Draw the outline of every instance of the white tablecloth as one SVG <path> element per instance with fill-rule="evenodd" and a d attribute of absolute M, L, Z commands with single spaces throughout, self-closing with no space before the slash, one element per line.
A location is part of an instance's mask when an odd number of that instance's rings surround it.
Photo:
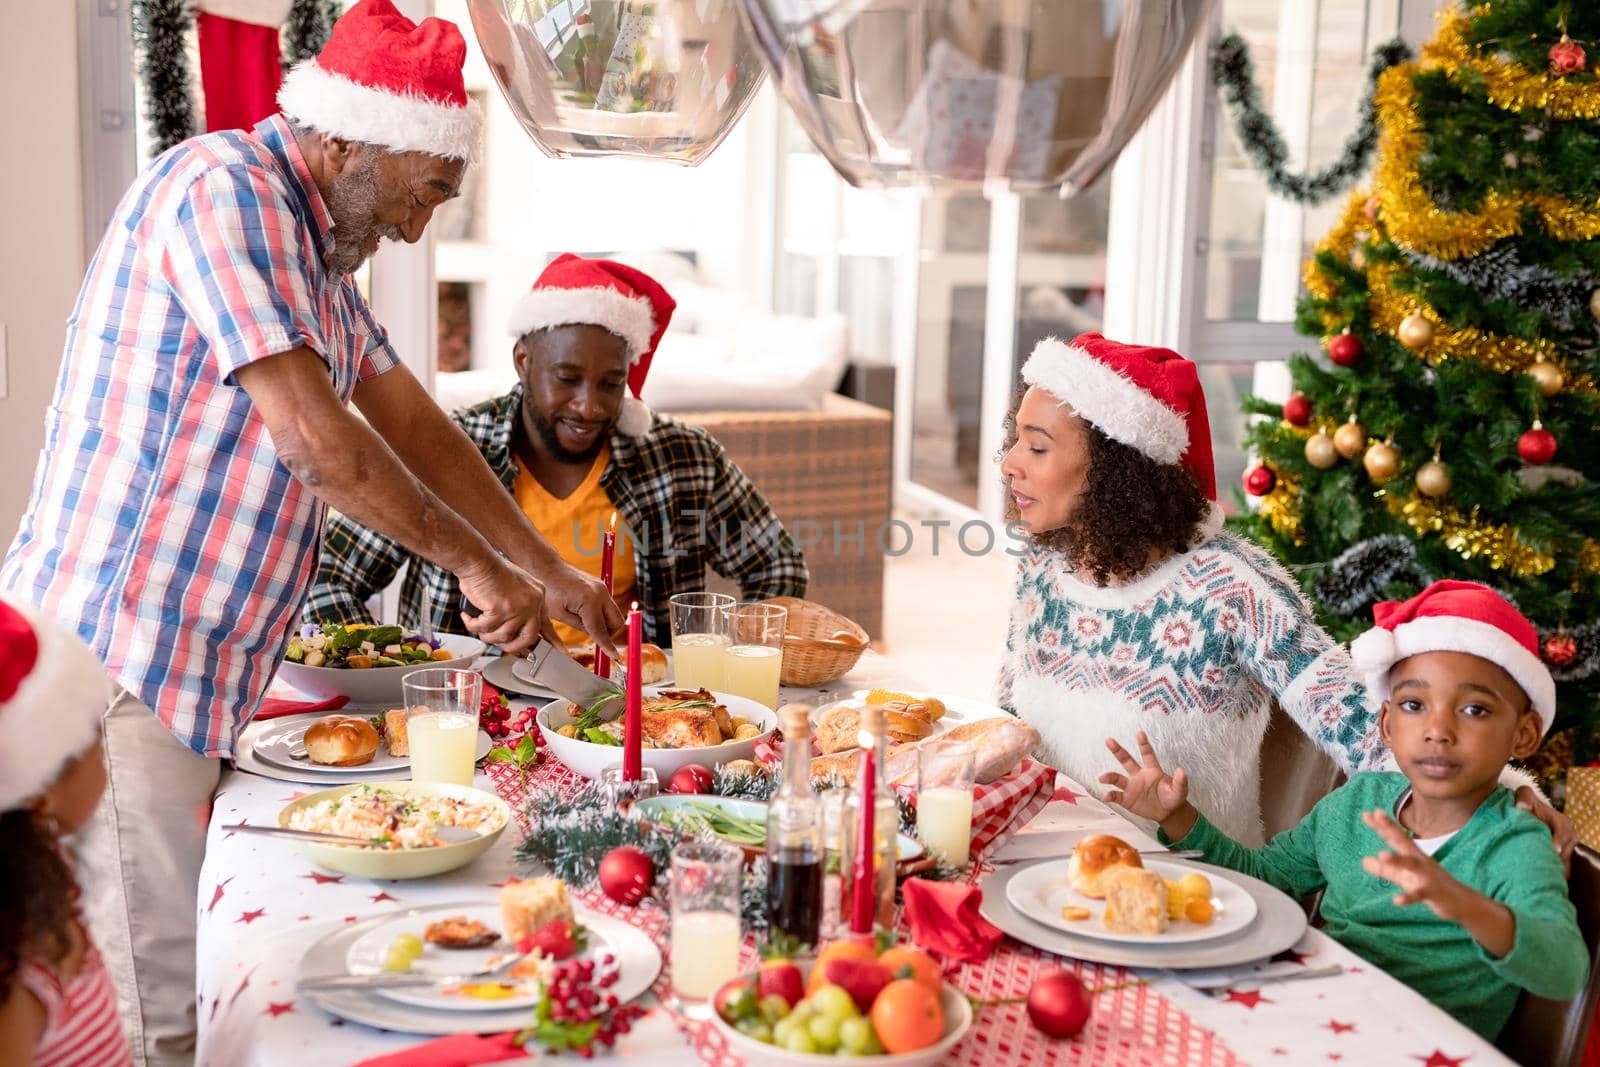
<path fill-rule="evenodd" d="M 274 825 L 279 808 L 310 788 L 230 770 L 222 779 L 211 824 L 198 916 L 198 1009 L 200 1042 L 197 1063 L 205 1067 L 313 1067 L 344 1064 L 418 1043 L 417 1036 L 381 1032 L 331 1017 L 294 991 L 294 976 L 304 949 L 341 925 L 402 907 L 491 898 L 512 870 L 516 828 L 511 826 L 491 852 L 464 870 L 421 881 L 379 883 L 323 872 L 287 843 L 220 829 L 237 821 Z M 1326 1063 L 1452 1067 L 1509 1064 L 1493 1047 L 1417 994 L 1314 930 L 1295 948 L 1311 966 L 1342 964 L 1340 975 L 1251 987 L 1242 982 L 1221 996 L 1197 991 L 1172 976 L 1156 976 L 1152 987 L 1217 1035 L 1243 1061 L 1259 1065 Z M 1063 777 L 1055 799 L 996 859 L 1062 854 L 1085 832 L 1112 831 L 1145 847 L 1157 847 L 1128 822 Z M 653 1010 L 605 1061 L 693 1065 L 698 1061 L 663 1011 Z M 864 670 L 831 688 L 842 692 L 892 679 L 874 676 L 882 662 L 863 661 Z M 815 693 L 786 690 L 785 699 L 817 698 Z"/>

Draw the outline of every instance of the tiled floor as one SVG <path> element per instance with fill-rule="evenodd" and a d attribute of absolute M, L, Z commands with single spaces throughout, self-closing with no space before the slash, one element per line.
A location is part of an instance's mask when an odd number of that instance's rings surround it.
<path fill-rule="evenodd" d="M 972 556 L 956 546 L 950 529 L 940 529 L 937 547 L 930 528 L 920 526 L 917 515 L 899 514 L 915 531 L 910 552 L 886 560 L 884 650 L 905 685 L 974 699 L 991 699 L 996 672 L 1003 652 L 1015 560 L 1004 552 L 1004 541 L 986 555 Z"/>

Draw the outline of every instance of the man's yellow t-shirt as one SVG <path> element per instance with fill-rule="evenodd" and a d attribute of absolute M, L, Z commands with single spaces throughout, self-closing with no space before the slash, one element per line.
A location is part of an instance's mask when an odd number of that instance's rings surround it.
<path fill-rule="evenodd" d="M 601 449 L 584 481 L 566 498 L 557 498 L 546 489 L 517 457 L 513 491 L 516 502 L 531 523 L 564 560 L 579 570 L 598 579 L 601 575 L 604 534 L 611 515 L 616 509 L 601 485 L 602 475 L 609 459 L 608 445 Z M 619 520 L 619 525 L 613 570 L 613 587 L 618 603 L 625 606 L 633 599 L 636 577 L 634 553 Z M 589 637 L 578 630 L 557 622 L 554 629 L 569 646 L 588 643 Z"/>

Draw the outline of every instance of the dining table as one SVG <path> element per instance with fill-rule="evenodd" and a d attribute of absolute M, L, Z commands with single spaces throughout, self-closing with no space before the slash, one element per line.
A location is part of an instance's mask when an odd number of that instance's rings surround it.
<path fill-rule="evenodd" d="M 1094 1064 L 1098 1067 L 1224 1067 L 1237 1064 L 1390 1064 L 1407 1067 L 1482 1067 L 1512 1063 L 1488 1042 L 1404 985 L 1312 927 L 1274 958 L 1223 971 L 1132 970 L 1053 955 L 1007 937 L 988 959 L 975 963 L 949 962 L 945 977 L 976 1003 L 974 1025 L 946 1062 L 986 1067 L 1014 1064 Z M 506 880 L 535 873 L 517 861 L 518 826 L 510 826 L 489 851 L 464 868 L 425 879 L 380 882 L 337 873 L 312 864 L 292 843 L 227 829 L 234 824 L 276 825 L 280 809 L 318 787 L 268 777 L 237 766 L 223 773 L 211 814 L 197 919 L 197 1064 L 206 1067 L 315 1067 L 345 1065 L 418 1046 L 425 1036 L 380 1030 L 331 1015 L 296 990 L 296 973 L 309 946 L 346 926 L 399 909 L 461 903 L 492 904 Z M 1010 866 L 1063 857 L 1088 833 L 1114 833 L 1141 850 L 1160 850 L 1161 844 L 1120 812 L 1096 800 L 1085 785 L 1054 773 L 1042 797 L 975 859 L 968 876 L 975 884 Z M 660 978 L 639 1002 L 647 1011 L 611 1050 L 597 1050 L 593 1062 L 735 1065 L 744 1062 L 711 1025 L 686 1014 L 670 995 L 670 955 Z M 1095 993 L 1091 1022 L 1072 1040 L 1049 1039 L 1030 1024 L 1023 1000 L 1037 976 L 1056 967 L 1071 967 Z M 892 661 L 869 651 L 849 675 L 823 689 L 783 688 L 780 702 L 826 703 L 875 686 L 896 686 Z M 593 892 L 577 896 L 647 932 L 667 954 L 666 915 L 650 898 L 634 909 L 612 904 Z M 480 769 L 475 785 L 505 795 L 511 775 Z M 544 772 L 572 780 L 544 754 Z M 745 963 L 757 959 L 747 938 Z"/>

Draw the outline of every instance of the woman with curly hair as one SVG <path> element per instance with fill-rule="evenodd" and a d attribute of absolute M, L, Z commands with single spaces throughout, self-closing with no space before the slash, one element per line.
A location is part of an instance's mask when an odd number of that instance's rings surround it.
<path fill-rule="evenodd" d="M 100 735 L 100 714 L 109 699 L 109 680 L 103 667 L 77 636 L 11 601 L 0 600 L 0 854 L 7 870 L 0 880 L 0 1063 L 44 1067 L 68 1063 L 81 1067 L 132 1067 L 130 1046 L 121 1024 L 113 982 L 77 911 L 78 889 L 62 838 L 79 830 L 90 818 L 106 786 L 105 758 Z"/>
<path fill-rule="evenodd" d="M 1089 332 L 1067 344 L 1052 338 L 1039 343 L 1022 370 L 1026 390 L 1010 418 L 1001 469 L 1013 499 L 1011 518 L 1027 535 L 998 689 L 999 704 L 1040 731 L 1042 758 L 1096 791 L 1107 762 L 1107 736 L 1130 741 L 1142 729 L 1165 759 L 1187 771 L 1195 803 L 1237 840 L 1260 844 L 1259 754 L 1272 699 L 1349 774 L 1387 761 L 1377 717 L 1346 650 L 1321 629 L 1295 581 L 1275 559 L 1253 543 L 1221 530 L 1206 410 L 1195 364 L 1169 350 L 1122 344 Z M 1525 775 L 1510 770 L 1504 783 L 1518 791 L 1518 802 L 1552 826 L 1564 851 L 1571 851 L 1571 822 L 1548 806 Z"/>

